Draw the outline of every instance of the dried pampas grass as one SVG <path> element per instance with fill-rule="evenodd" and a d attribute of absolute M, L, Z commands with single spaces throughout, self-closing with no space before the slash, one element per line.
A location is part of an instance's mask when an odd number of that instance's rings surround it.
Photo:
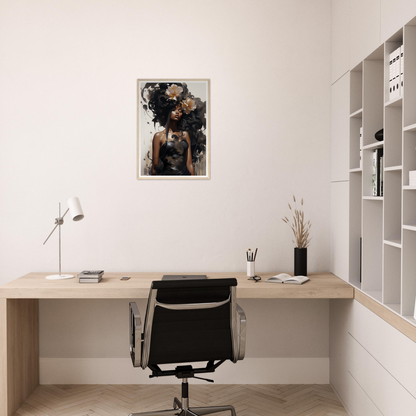
<path fill-rule="evenodd" d="M 294 211 L 289 203 L 288 205 L 293 217 L 292 223 L 287 217 L 281 219 L 290 226 L 293 232 L 296 241 L 292 240 L 297 248 L 306 248 L 310 245 L 311 238 L 309 234 L 312 225 L 310 220 L 305 223 L 303 207 L 303 197 L 301 203 L 301 208 L 297 209 L 296 199 L 294 195 L 293 198 L 295 204 Z"/>

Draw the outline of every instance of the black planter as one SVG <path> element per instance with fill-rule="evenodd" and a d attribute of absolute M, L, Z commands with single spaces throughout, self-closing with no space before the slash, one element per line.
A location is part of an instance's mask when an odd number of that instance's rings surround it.
<path fill-rule="evenodd" d="M 294 248 L 294 275 L 296 276 L 300 275 L 307 276 L 307 248 Z"/>

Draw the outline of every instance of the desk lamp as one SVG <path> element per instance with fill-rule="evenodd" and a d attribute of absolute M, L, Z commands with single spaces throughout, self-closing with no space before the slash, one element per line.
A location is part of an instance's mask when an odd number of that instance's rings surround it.
<path fill-rule="evenodd" d="M 61 274 L 61 226 L 64 222 L 64 217 L 69 211 L 73 221 L 79 221 L 83 219 L 84 215 L 81 207 L 80 202 L 78 197 L 71 197 L 67 202 L 69 207 L 61 218 L 61 205 L 59 202 L 59 217 L 55 219 L 55 226 L 43 244 L 45 244 L 58 226 L 59 228 L 59 274 L 55 275 L 50 275 L 46 277 L 46 279 L 53 280 L 59 280 L 73 278 L 75 275 Z"/>

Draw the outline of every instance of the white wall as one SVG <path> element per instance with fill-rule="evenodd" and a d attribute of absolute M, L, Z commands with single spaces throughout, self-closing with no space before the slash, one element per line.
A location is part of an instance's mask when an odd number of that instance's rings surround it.
<path fill-rule="evenodd" d="M 329 265 L 330 147 L 330 0 L 228 0 L 194 1 L 102 0 L 2 0 L 0 8 L 0 285 L 31 271 L 58 271 L 57 234 L 42 247 L 57 215 L 58 203 L 72 196 L 80 197 L 86 218 L 77 224 L 67 221 L 63 227 L 63 271 L 79 271 L 86 268 L 103 268 L 108 271 L 186 271 L 191 272 L 244 271 L 246 247 L 259 247 L 257 271 L 293 271 L 293 250 L 291 231 L 280 219 L 289 212 L 287 205 L 293 194 L 304 198 L 306 217 L 312 221 L 312 242 L 308 256 L 308 271 L 328 271 Z M 136 82 L 137 78 L 211 78 L 211 179 L 207 181 L 136 181 Z"/>

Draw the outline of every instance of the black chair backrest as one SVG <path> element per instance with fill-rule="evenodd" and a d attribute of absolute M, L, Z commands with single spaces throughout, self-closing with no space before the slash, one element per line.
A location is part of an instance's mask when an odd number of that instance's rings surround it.
<path fill-rule="evenodd" d="M 160 306 L 155 307 L 152 324 L 149 361 L 149 365 L 196 362 L 229 359 L 233 358 L 232 345 L 231 320 L 231 288 L 238 285 L 236 279 L 217 279 L 174 281 L 153 281 L 152 290 L 157 289 L 156 302 L 172 305 L 187 304 L 215 303 L 230 300 L 221 306 L 207 309 L 177 310 L 167 309 Z M 149 305 L 146 315 L 146 320 L 148 319 Z"/>

